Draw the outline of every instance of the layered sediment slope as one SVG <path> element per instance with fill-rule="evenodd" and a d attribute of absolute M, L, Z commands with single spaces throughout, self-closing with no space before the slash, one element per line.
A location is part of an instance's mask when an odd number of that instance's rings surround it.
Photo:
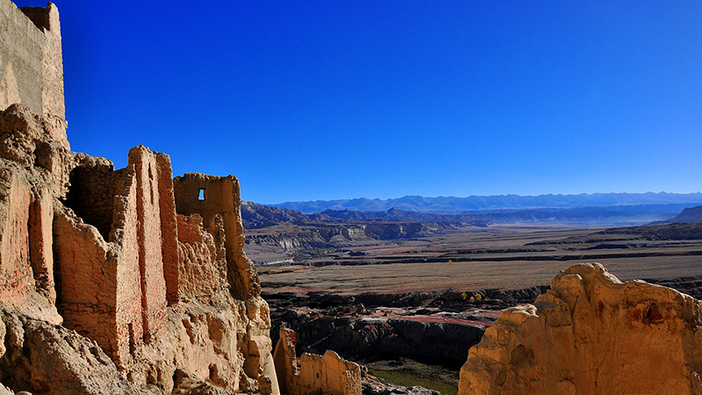
<path fill-rule="evenodd" d="M 700 354 L 702 342 L 702 302 L 672 289 L 634 280 L 623 283 L 598 264 L 582 264 L 573 266 L 555 277 L 548 292 L 538 297 L 533 305 L 524 305 L 504 310 L 494 325 L 487 329 L 481 342 L 470 350 L 468 358 L 461 371 L 460 394 L 602 394 L 625 393 L 648 394 L 702 394 L 702 358 Z"/>

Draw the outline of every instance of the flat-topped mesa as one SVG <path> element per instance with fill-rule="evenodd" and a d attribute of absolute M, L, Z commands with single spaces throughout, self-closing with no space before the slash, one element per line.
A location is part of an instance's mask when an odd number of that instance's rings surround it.
<path fill-rule="evenodd" d="M 470 350 L 467 361 L 460 371 L 459 394 L 610 394 L 619 393 L 652 394 L 702 394 L 702 302 L 672 289 L 653 285 L 637 279 L 623 283 L 598 263 L 575 265 L 555 277 L 548 292 L 539 296 L 533 305 L 526 305 L 504 310 L 497 321 L 487 329 L 481 342 Z"/>

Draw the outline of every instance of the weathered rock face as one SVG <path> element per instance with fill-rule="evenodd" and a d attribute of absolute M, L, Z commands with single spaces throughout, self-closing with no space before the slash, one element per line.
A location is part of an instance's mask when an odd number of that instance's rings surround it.
<path fill-rule="evenodd" d="M 601 394 L 624 393 L 649 394 L 702 394 L 702 348 L 702 305 L 700 301 L 671 289 L 653 285 L 637 280 L 622 283 L 598 264 L 582 264 L 574 266 L 555 277 L 548 292 L 538 297 L 534 305 L 525 305 L 505 310 L 493 326 L 487 329 L 481 342 L 470 350 L 468 358 L 461 371 L 459 394 Z"/>
<path fill-rule="evenodd" d="M 371 361 L 379 359 L 397 359 L 401 357 L 414 359 L 425 363 L 438 364 L 459 368 L 465 361 L 469 348 L 478 343 L 484 331 L 483 323 L 468 323 L 458 319 L 454 320 L 423 316 L 385 317 L 377 314 L 359 315 L 333 315 L 331 311 L 315 310 L 304 307 L 299 310 L 295 309 L 273 311 L 274 328 L 285 326 L 297 332 L 297 343 L 300 351 L 322 354 L 329 350 L 333 350 L 342 356 L 357 361 Z M 274 341 L 277 337 L 272 334 Z"/>
<path fill-rule="evenodd" d="M 269 305 L 260 297 L 260 286 L 254 267 L 243 252 L 244 237 L 238 210 L 239 188 L 235 177 L 189 176 L 222 187 L 209 191 L 207 204 L 201 204 L 183 181 L 174 184 L 169 157 L 140 146 L 130 150 L 128 167 L 115 171 L 110 161 L 71 152 L 50 133 L 48 124 L 22 105 L 13 105 L 0 114 L 0 279 L 1 344 L 7 344 L 0 352 L 0 382 L 14 391 L 26 390 L 44 393 L 136 393 L 140 391 L 171 392 L 174 388 L 216 392 L 222 390 L 277 394 L 278 390 L 271 353 Z M 176 213 L 176 193 L 184 208 L 185 215 Z M 174 380 L 176 370 L 188 380 Z"/>
<path fill-rule="evenodd" d="M 73 157 L 63 144 L 54 140 L 42 118 L 33 114 L 27 107 L 15 104 L 0 112 L 0 298 L 7 309 L 58 324 L 62 321 L 54 305 L 56 294 L 54 282 L 53 241 L 52 226 L 56 199 L 64 196 L 67 190 L 69 170 L 74 164 Z"/>
<path fill-rule="evenodd" d="M 2 362 L 3 383 L 11 388 L 18 389 L 31 389 L 37 393 L 96 393 L 100 391 L 104 393 L 137 394 L 137 388 L 120 374 L 114 363 L 96 343 L 64 327 L 23 316 L 4 314 L 0 323 L 0 334 L 3 334 L 6 348 L 0 351 Z"/>

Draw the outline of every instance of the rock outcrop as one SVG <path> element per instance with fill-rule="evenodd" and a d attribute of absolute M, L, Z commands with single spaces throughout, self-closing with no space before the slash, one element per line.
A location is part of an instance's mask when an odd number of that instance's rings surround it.
<path fill-rule="evenodd" d="M 698 222 L 702 221 L 702 206 L 694 206 L 696 207 L 691 207 L 683 209 L 683 210 L 679 215 L 672 219 L 664 222 L 669 223 L 685 223 Z"/>
<path fill-rule="evenodd" d="M 302 306 L 300 309 L 279 309 L 272 312 L 273 328 L 285 326 L 297 331 L 297 344 L 301 351 L 320 354 L 332 349 L 344 358 L 365 362 L 381 359 L 409 358 L 426 363 L 441 364 L 457 369 L 465 362 L 469 348 L 479 342 L 488 322 L 480 322 L 434 316 L 418 315 L 395 316 L 394 314 L 369 312 L 365 314 L 337 314 L 330 310 L 310 309 Z"/>
<path fill-rule="evenodd" d="M 602 394 L 625 393 L 648 394 L 702 394 L 702 348 L 702 305 L 700 301 L 674 290 L 637 280 L 622 283 L 599 264 L 580 264 L 560 273 L 552 281 L 550 291 L 538 297 L 533 305 L 523 305 L 505 310 L 491 327 L 487 329 L 481 342 L 470 350 L 468 358 L 460 372 L 459 394 Z"/>

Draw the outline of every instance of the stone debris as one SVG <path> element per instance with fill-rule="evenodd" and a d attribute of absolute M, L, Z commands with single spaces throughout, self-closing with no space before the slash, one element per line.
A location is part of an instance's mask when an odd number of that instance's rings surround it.
<path fill-rule="evenodd" d="M 487 329 L 480 343 L 472 348 L 460 374 L 459 394 L 612 394 L 616 393 L 649 394 L 702 394 L 702 356 L 702 302 L 672 289 L 653 285 L 637 279 L 623 283 L 598 263 L 575 265 L 557 275 L 551 283 L 551 290 L 537 298 L 533 305 L 524 305 L 504 310 L 497 321 Z"/>
<path fill-rule="evenodd" d="M 424 388 L 420 386 L 406 387 L 382 383 L 374 377 L 369 375 L 362 378 L 362 394 L 365 395 L 441 395 L 440 392 Z"/>

